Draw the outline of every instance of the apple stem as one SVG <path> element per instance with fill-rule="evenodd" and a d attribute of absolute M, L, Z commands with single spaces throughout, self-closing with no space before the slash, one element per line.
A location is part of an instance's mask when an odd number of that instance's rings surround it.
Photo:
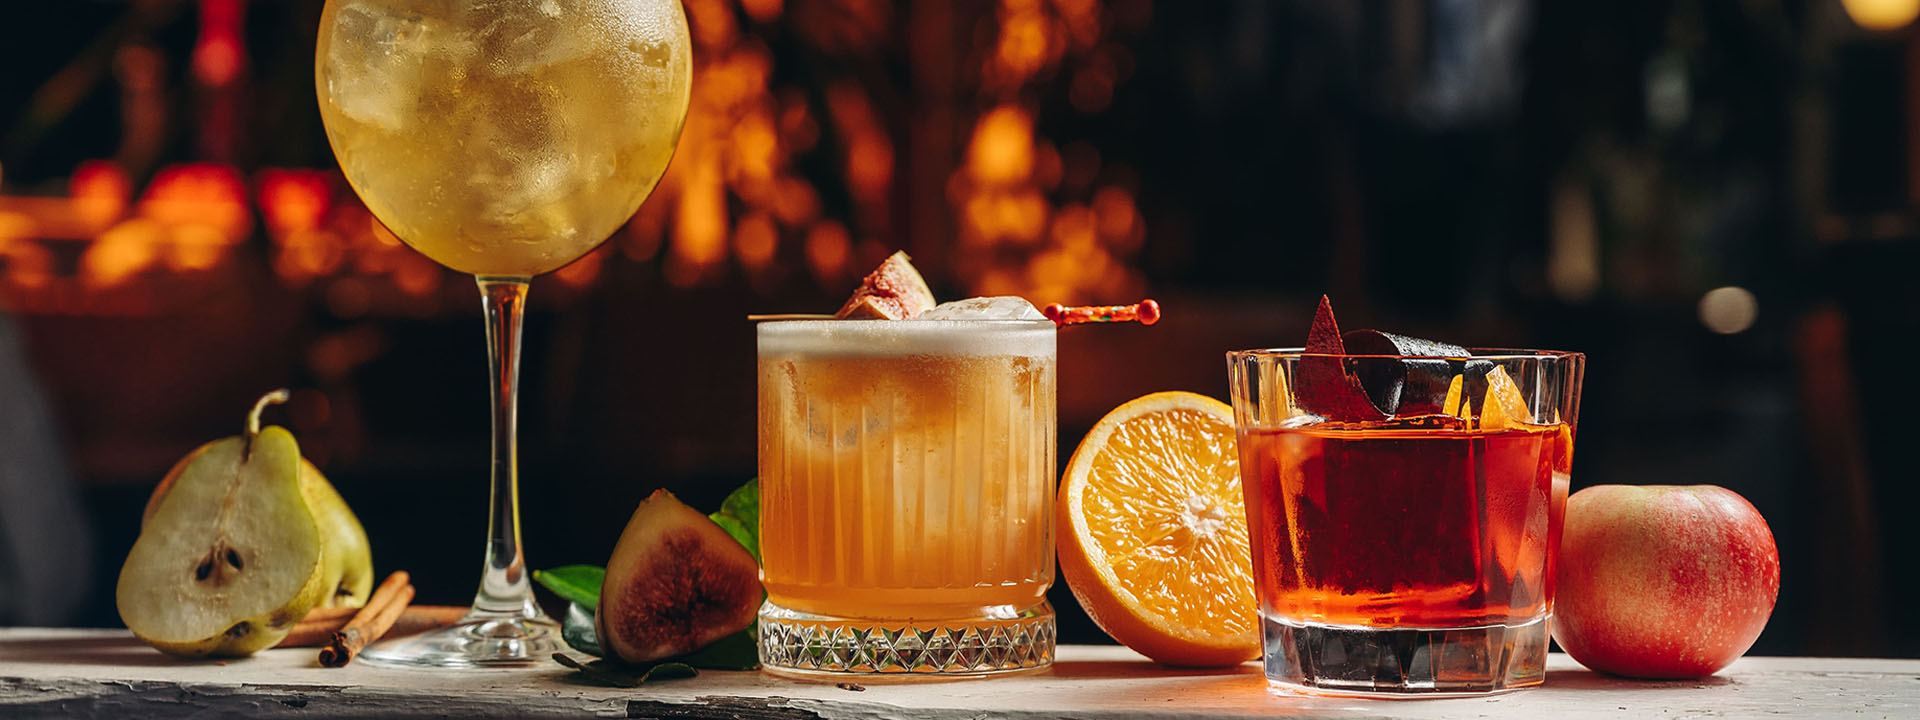
<path fill-rule="evenodd" d="M 288 402 L 291 393 L 284 387 L 267 393 L 258 399 L 248 416 L 246 426 L 246 437 L 250 440 L 260 432 L 260 418 L 267 406 Z"/>

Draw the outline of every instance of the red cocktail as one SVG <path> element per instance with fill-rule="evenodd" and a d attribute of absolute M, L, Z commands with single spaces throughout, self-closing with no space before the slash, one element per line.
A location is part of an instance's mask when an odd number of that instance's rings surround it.
<path fill-rule="evenodd" d="M 1307 350 L 1253 350 L 1228 353 L 1255 583 L 1260 606 L 1267 675 L 1274 684 L 1293 690 L 1441 695 L 1494 692 L 1536 685 L 1544 679 L 1555 560 L 1565 507 L 1584 355 L 1558 352 L 1478 351 L 1365 330 L 1340 336 L 1325 306 Z"/>

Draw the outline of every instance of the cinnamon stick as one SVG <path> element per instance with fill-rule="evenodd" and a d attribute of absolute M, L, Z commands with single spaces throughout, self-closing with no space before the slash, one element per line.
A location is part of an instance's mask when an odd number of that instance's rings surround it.
<path fill-rule="evenodd" d="M 319 621 L 328 621 L 339 620 L 343 624 L 359 611 L 359 607 L 315 607 L 306 614 L 299 622 L 304 623 Z"/>
<path fill-rule="evenodd" d="M 465 616 L 469 608 L 462 606 L 423 605 L 408 605 L 383 637 L 389 638 L 402 637 L 454 625 Z M 319 647 L 330 644 L 334 633 L 341 631 L 350 620 L 352 612 L 358 610 L 350 608 L 348 614 L 316 618 L 313 613 L 297 624 L 276 647 Z"/>
<path fill-rule="evenodd" d="M 318 658 L 323 667 L 344 667 L 367 645 L 380 639 L 391 627 L 410 602 L 415 591 L 409 583 L 410 575 L 404 571 L 395 571 L 376 588 L 366 605 L 339 631 L 334 634 L 330 644 L 320 650 Z"/>

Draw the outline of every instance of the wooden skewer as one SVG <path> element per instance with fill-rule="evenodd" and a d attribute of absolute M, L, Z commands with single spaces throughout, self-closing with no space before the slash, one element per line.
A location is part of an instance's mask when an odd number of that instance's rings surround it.
<path fill-rule="evenodd" d="M 826 320 L 835 319 L 835 315 L 827 314 L 795 313 L 785 313 L 781 314 L 748 314 L 747 319 L 751 322 L 785 320 Z"/>
<path fill-rule="evenodd" d="M 323 667 L 342 667 L 349 663 L 365 646 L 380 639 L 392 626 L 410 602 L 415 591 L 409 583 L 410 577 L 405 571 L 396 571 L 377 587 L 366 605 L 355 614 L 349 623 L 333 635 L 331 643 L 320 650 L 318 658 Z"/>
<path fill-rule="evenodd" d="M 384 636 L 388 638 L 401 637 L 450 626 L 458 623 L 470 609 L 464 606 L 409 605 L 401 614 Z M 276 647 L 319 647 L 331 644 L 333 635 L 342 630 L 350 619 L 351 615 L 317 619 L 310 613 L 308 617 L 297 624 Z"/>

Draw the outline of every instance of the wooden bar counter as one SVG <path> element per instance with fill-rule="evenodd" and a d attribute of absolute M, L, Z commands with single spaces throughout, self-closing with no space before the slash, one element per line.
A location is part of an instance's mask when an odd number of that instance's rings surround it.
<path fill-rule="evenodd" d="M 0 718 L 199 718 L 222 717 L 321 718 L 558 718 L 562 717 L 819 718 L 850 720 L 1017 718 L 1612 718 L 1773 717 L 1920 718 L 1920 660 L 1748 657 L 1706 681 L 1631 682 L 1590 673 L 1563 655 L 1552 656 L 1546 686 L 1513 694 L 1467 699 L 1390 701 L 1274 695 L 1254 663 L 1227 671 L 1165 669 L 1122 647 L 1064 646 L 1048 672 L 988 680 L 904 683 L 865 681 L 849 687 L 791 682 L 752 672 L 703 671 L 697 678 L 661 681 L 630 690 L 583 684 L 557 663 L 516 670 L 447 671 L 390 669 L 356 662 L 342 669 L 320 668 L 313 649 L 268 650 L 248 659 L 188 662 L 160 655 L 122 631 L 19 628 L 0 630 Z"/>

